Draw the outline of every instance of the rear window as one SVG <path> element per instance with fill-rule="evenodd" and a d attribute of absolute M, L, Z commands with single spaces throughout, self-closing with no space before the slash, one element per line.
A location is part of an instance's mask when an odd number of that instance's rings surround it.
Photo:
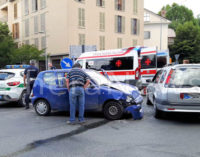
<path fill-rule="evenodd" d="M 181 87 L 185 88 L 189 87 L 198 86 L 200 87 L 200 68 L 178 68 L 177 70 L 176 68 L 172 74 L 169 85 L 169 87 Z"/>
<path fill-rule="evenodd" d="M 95 59 L 91 59 L 86 61 L 86 68 L 88 69 L 92 69 L 100 71 L 101 69 L 108 70 L 132 70 L 133 68 L 133 57 L 120 57 L 116 58 L 109 58 Z"/>
<path fill-rule="evenodd" d="M 142 56 L 141 63 L 141 69 L 147 69 L 156 68 L 156 55 L 149 55 L 147 56 Z"/>
<path fill-rule="evenodd" d="M 14 73 L 4 72 L 0 72 L 0 80 L 6 80 L 11 78 L 15 76 L 15 74 Z"/>

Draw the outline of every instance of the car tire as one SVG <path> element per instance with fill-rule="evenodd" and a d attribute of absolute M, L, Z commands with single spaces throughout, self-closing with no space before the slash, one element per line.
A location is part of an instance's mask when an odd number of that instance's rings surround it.
<path fill-rule="evenodd" d="M 161 119 L 163 116 L 163 112 L 157 109 L 155 97 L 154 100 L 153 104 L 154 108 L 154 117 L 157 119 Z"/>
<path fill-rule="evenodd" d="M 147 93 L 146 99 L 146 103 L 147 105 L 151 105 L 152 106 L 153 105 L 149 99 L 148 95 Z"/>
<path fill-rule="evenodd" d="M 106 119 L 112 120 L 116 120 L 121 118 L 122 117 L 124 108 L 123 107 L 119 102 L 114 101 L 110 101 L 106 103 L 103 109 L 103 112 Z"/>
<path fill-rule="evenodd" d="M 26 100 L 25 102 L 26 94 L 26 90 L 24 90 L 21 95 L 19 100 L 18 103 L 20 106 L 25 107 L 26 105 Z"/>
<path fill-rule="evenodd" d="M 34 106 L 36 113 L 40 116 L 47 116 L 51 111 L 50 105 L 49 104 L 46 100 L 40 99 L 41 100 L 37 100 L 34 104 Z"/>

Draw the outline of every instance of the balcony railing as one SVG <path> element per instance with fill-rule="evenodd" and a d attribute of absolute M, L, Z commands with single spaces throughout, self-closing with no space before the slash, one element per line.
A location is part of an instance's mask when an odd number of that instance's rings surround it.
<path fill-rule="evenodd" d="M 8 1 L 9 0 L 0 0 L 0 6 L 6 4 Z"/>

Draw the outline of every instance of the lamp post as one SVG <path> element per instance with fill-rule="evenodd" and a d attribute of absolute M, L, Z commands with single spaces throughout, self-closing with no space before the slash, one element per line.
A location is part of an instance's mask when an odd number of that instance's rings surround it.
<path fill-rule="evenodd" d="M 43 34 L 44 34 L 45 40 L 45 70 L 48 70 L 48 64 L 47 51 L 47 45 L 46 47 L 47 43 L 46 45 L 47 41 L 46 43 L 47 38 L 46 33 L 46 29 L 45 31 L 41 31 L 38 33 Z"/>

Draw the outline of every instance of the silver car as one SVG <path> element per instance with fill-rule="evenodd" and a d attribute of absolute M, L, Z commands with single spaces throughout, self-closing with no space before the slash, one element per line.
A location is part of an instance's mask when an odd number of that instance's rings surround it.
<path fill-rule="evenodd" d="M 147 103 L 148 105 L 152 104 L 154 107 L 155 114 L 153 115 L 157 118 L 161 118 L 164 111 L 165 112 L 199 112 L 200 114 L 200 64 L 183 64 L 181 65 L 177 65 L 161 68 L 163 69 L 159 70 L 152 80 L 148 80 L 146 81 L 150 83 L 147 87 Z"/>

